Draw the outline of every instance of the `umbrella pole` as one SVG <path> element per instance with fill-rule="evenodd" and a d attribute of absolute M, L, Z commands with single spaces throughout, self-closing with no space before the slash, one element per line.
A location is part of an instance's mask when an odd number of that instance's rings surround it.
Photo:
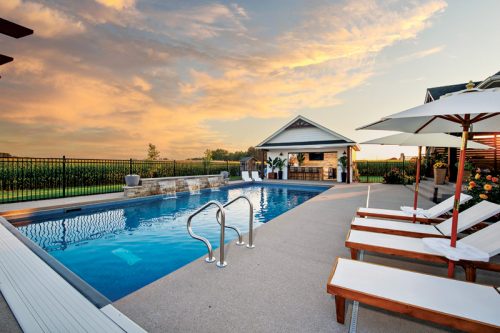
<path fill-rule="evenodd" d="M 458 172 L 456 182 L 455 195 L 453 211 L 452 220 L 452 229 L 450 245 L 452 247 L 456 247 L 457 234 L 458 218 L 460 202 L 460 198 L 462 187 L 463 174 L 465 161 L 466 150 L 467 146 L 468 134 L 470 124 L 469 122 L 470 116 L 465 114 L 465 120 L 463 124 L 462 140 L 461 145 L 459 161 L 458 168 Z M 454 269 L 455 263 L 450 260 L 448 267 L 448 277 L 454 277 Z"/>
<path fill-rule="evenodd" d="M 418 154 L 416 170 L 415 190 L 414 193 L 414 203 L 413 207 L 416 212 L 418 199 L 419 191 L 420 172 L 421 162 L 421 146 L 418 146 Z M 413 223 L 416 223 L 416 213 L 414 213 L 413 216 Z"/>

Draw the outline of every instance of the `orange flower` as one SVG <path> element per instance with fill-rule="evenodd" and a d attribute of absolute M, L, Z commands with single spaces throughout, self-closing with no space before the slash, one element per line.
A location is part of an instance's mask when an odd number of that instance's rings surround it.
<path fill-rule="evenodd" d="M 476 181 L 477 180 L 480 179 L 481 176 L 478 172 L 475 176 Z"/>
<path fill-rule="evenodd" d="M 487 175 L 486 178 L 487 180 L 491 180 L 492 178 L 492 176 L 491 175 Z"/>
<path fill-rule="evenodd" d="M 494 183 L 498 183 L 498 178 L 496 177 L 492 177 L 492 182 Z"/>
<path fill-rule="evenodd" d="M 486 194 L 485 194 L 480 194 L 479 197 L 484 200 L 489 198 L 488 197 Z"/>
<path fill-rule="evenodd" d="M 484 188 L 485 191 L 491 191 L 492 189 L 492 185 L 488 184 L 485 184 L 483 188 Z"/>
<path fill-rule="evenodd" d="M 474 188 L 476 185 L 477 184 L 473 181 L 471 181 L 470 180 L 469 185 L 470 188 Z"/>

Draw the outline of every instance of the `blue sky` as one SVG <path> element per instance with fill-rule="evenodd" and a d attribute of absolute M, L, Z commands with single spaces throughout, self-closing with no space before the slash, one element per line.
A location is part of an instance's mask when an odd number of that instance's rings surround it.
<path fill-rule="evenodd" d="M 259 142 L 296 115 L 301 114 L 359 142 L 386 134 L 354 129 L 379 118 L 423 103 L 426 88 L 482 79 L 499 71 L 500 43 L 496 42 L 500 24 L 496 16 L 500 9 L 500 2 L 494 0 L 477 2 L 432 0 L 412 1 L 203 1 L 101 0 L 69 1 L 55 0 L 45 1 L 3 0 L 0 4 L 0 11 L 4 17 L 34 29 L 35 35 L 18 40 L 0 37 L 2 53 L 14 56 L 15 61 L 2 67 L 0 114 L 0 150 L 27 156 L 122 157 L 143 157 L 148 142 L 156 143 L 165 158 L 182 158 L 196 156 L 208 148 L 244 149 Z M 399 156 L 400 150 L 413 155 L 414 149 L 364 147 L 358 157 L 379 158 Z"/>

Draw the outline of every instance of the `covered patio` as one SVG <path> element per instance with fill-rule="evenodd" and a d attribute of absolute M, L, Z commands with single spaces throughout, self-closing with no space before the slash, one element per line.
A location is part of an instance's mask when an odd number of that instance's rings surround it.
<path fill-rule="evenodd" d="M 304 117 L 299 115 L 259 144 L 256 148 L 266 152 L 267 158 L 285 160 L 282 170 L 274 170 L 275 171 L 282 171 L 282 179 L 314 181 L 351 182 L 352 178 L 352 163 L 356 151 L 360 149 L 356 142 Z M 262 172 L 267 178 L 272 178 L 273 168 L 268 164 Z M 345 159 L 345 169 L 341 161 Z"/>

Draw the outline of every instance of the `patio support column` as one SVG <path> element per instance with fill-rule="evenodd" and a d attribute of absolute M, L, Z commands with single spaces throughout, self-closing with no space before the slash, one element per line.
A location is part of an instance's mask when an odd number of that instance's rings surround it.
<path fill-rule="evenodd" d="M 352 156 L 351 151 L 351 146 L 348 146 L 347 149 L 347 168 L 346 183 L 349 184 L 351 183 L 351 165 L 352 161 L 351 160 Z"/>
<path fill-rule="evenodd" d="M 413 207 L 416 212 L 418 199 L 419 191 L 420 171 L 421 166 L 422 146 L 418 146 L 418 155 L 416 167 L 416 173 L 414 197 L 414 203 Z M 413 218 L 413 223 L 416 223 L 416 214 L 414 211 Z"/>
<path fill-rule="evenodd" d="M 462 138 L 459 161 L 458 170 L 455 189 L 455 195 L 453 211 L 452 220 L 452 225 L 451 230 L 452 230 L 450 246 L 452 247 L 456 247 L 458 218 L 462 185 L 463 176 L 467 144 L 469 127 L 470 127 L 470 115 L 466 114 L 464 118 L 465 118 L 462 124 L 463 127 Z M 448 267 L 448 276 L 453 278 L 454 274 L 454 270 L 455 262 L 450 260 Z"/>

